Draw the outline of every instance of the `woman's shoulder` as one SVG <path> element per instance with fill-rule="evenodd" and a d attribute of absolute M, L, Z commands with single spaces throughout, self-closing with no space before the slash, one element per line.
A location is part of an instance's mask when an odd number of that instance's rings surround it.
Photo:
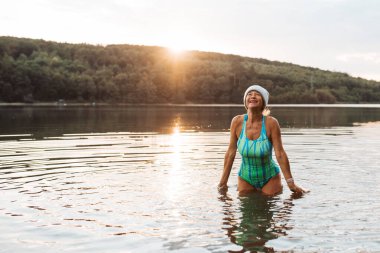
<path fill-rule="evenodd" d="M 244 120 L 244 118 L 245 114 L 241 114 L 243 115 L 237 115 L 234 117 L 233 118 L 231 122 L 231 125 L 237 126 L 243 122 Z"/>
<path fill-rule="evenodd" d="M 234 121 L 243 121 L 244 119 L 245 114 L 240 114 L 242 115 L 238 115 L 234 116 L 235 117 L 231 120 Z"/>
<path fill-rule="evenodd" d="M 278 120 L 274 117 L 272 116 L 266 116 L 266 121 L 268 126 L 273 127 L 279 126 Z"/>

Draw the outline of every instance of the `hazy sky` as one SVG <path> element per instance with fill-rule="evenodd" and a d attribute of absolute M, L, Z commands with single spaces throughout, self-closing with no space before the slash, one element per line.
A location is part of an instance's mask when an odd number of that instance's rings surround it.
<path fill-rule="evenodd" d="M 217 52 L 269 59 L 315 67 L 327 70 L 346 72 L 351 75 L 380 81 L 380 0 L 0 0 L 0 36 L 11 36 L 33 38 L 73 43 L 154 45 L 186 49 Z"/>

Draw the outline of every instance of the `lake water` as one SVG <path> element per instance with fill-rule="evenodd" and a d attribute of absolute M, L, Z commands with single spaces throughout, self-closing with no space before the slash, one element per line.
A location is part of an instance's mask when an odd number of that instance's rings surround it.
<path fill-rule="evenodd" d="M 270 198 L 255 194 L 239 198 L 236 189 L 240 159 L 237 155 L 229 182 L 229 191 L 225 194 L 219 194 L 216 188 L 223 166 L 223 159 L 229 140 L 228 128 L 232 117 L 243 112 L 242 107 L 228 106 L 173 106 L 73 107 L 0 107 L 0 188 L 1 192 L 0 213 L 0 252 L 237 252 L 254 251 L 265 252 L 380 252 L 380 186 L 379 182 L 380 156 L 380 106 L 346 106 L 331 107 L 276 106 L 272 108 L 272 115 L 278 119 L 282 127 L 283 142 L 291 162 L 292 171 L 297 182 L 312 191 L 302 197 L 294 196 L 285 186 L 283 194 Z"/>

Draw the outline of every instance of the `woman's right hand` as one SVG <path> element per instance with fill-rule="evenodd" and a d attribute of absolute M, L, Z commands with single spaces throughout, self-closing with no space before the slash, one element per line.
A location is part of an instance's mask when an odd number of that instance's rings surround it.
<path fill-rule="evenodd" d="M 223 194 L 227 192 L 228 191 L 228 187 L 227 184 L 219 184 L 217 188 L 219 192 L 219 193 Z"/>

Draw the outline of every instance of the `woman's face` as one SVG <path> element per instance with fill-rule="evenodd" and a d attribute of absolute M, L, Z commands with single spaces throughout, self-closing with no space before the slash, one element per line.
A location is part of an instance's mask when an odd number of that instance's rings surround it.
<path fill-rule="evenodd" d="M 259 108 L 263 110 L 264 108 L 263 98 L 259 92 L 253 90 L 253 91 L 248 92 L 248 93 L 245 100 L 246 107 L 249 109 L 250 108 Z"/>

